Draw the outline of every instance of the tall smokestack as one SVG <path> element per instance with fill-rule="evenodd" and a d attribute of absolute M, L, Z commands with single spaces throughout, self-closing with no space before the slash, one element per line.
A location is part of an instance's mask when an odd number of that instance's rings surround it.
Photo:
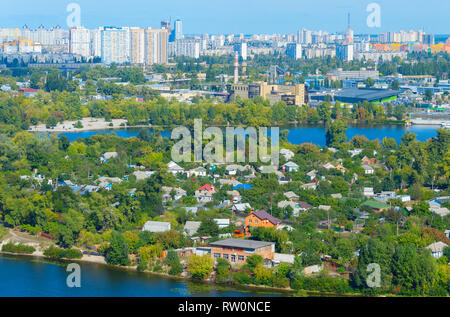
<path fill-rule="evenodd" d="M 234 84 L 237 84 L 238 82 L 239 71 L 238 70 L 239 65 L 238 58 L 238 52 L 235 52 L 235 56 L 234 69 Z"/>

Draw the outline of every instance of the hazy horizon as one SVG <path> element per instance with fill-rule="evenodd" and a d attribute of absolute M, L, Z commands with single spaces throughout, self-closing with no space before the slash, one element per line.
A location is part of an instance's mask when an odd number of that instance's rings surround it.
<path fill-rule="evenodd" d="M 3 0 L 4 4 L 0 13 L 0 27 L 21 27 L 26 24 L 33 28 L 43 25 L 47 27 L 58 25 L 67 29 L 66 19 L 69 14 L 66 10 L 68 4 L 73 3 L 79 4 L 81 9 L 81 25 L 92 29 L 101 26 L 133 26 L 159 28 L 161 20 L 180 18 L 183 22 L 183 34 L 219 34 L 294 33 L 303 28 L 314 30 L 323 30 L 331 33 L 342 32 L 347 29 L 347 14 L 351 13 L 351 28 L 358 34 L 375 34 L 391 31 L 423 29 L 426 33 L 441 34 L 450 34 L 447 14 L 450 10 L 450 1 L 438 0 L 419 1 L 397 0 L 318 0 L 314 1 L 294 0 L 280 0 L 276 2 L 265 0 L 248 0 L 244 1 L 232 0 L 195 0 L 191 1 L 181 0 L 170 0 L 165 2 L 140 0 L 95 0 L 41 0 L 37 3 L 31 0 Z M 381 28 L 368 28 L 366 21 L 369 14 L 366 10 L 369 3 L 378 3 L 381 8 Z"/>

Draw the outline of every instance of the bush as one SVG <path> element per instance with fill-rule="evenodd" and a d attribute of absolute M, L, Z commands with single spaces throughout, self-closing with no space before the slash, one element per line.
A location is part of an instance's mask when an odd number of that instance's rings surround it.
<path fill-rule="evenodd" d="M 172 264 L 170 269 L 168 273 L 171 275 L 178 275 L 183 272 L 183 265 L 182 267 L 181 263 L 176 263 Z"/>
<path fill-rule="evenodd" d="M 233 276 L 233 282 L 237 284 L 244 284 L 242 285 L 248 284 L 252 284 L 253 280 L 251 276 L 245 272 L 243 271 L 238 271 L 240 272 L 236 272 Z"/>
<path fill-rule="evenodd" d="M 159 265 L 157 265 L 153 268 L 153 272 L 158 273 L 159 273 L 163 272 L 163 268 Z"/>
<path fill-rule="evenodd" d="M 7 244 L 3 245 L 2 250 L 4 252 L 14 253 L 21 254 L 32 254 L 35 250 L 35 248 L 31 246 L 27 246 L 22 244 L 17 244 L 17 245 L 12 242 L 8 242 Z"/>
<path fill-rule="evenodd" d="M 302 289 L 303 290 L 310 290 L 326 292 L 341 293 L 348 293 L 353 291 L 349 284 L 348 280 L 337 278 L 320 277 L 312 278 L 306 278 L 304 277 L 291 281 L 291 288 L 298 290 Z"/>
<path fill-rule="evenodd" d="M 274 287 L 283 288 L 288 288 L 290 284 L 290 282 L 288 278 L 286 277 L 278 276 L 273 279 L 273 285 Z"/>
<path fill-rule="evenodd" d="M 264 261 L 263 257 L 260 255 L 259 255 L 256 254 L 251 256 L 246 259 L 246 263 L 248 264 L 248 267 L 252 272 L 257 266 L 262 265 L 263 265 Z"/>
<path fill-rule="evenodd" d="M 51 246 L 51 247 L 47 249 L 44 251 L 44 255 L 53 259 L 79 259 L 83 256 L 82 252 L 76 249 L 62 249 Z"/>
<path fill-rule="evenodd" d="M 141 272 L 146 270 L 147 268 L 147 264 L 144 262 L 139 262 L 138 266 L 137 267 L 137 271 L 140 271 Z"/>

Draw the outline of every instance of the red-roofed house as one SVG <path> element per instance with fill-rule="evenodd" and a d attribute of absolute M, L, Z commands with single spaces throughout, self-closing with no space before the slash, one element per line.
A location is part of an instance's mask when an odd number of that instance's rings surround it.
<path fill-rule="evenodd" d="M 29 88 L 19 88 L 20 93 L 24 95 L 25 96 L 33 96 L 37 94 L 38 92 L 38 90 L 37 89 Z"/>
<path fill-rule="evenodd" d="M 213 196 L 217 191 L 217 189 L 213 186 L 209 184 L 206 184 L 196 190 L 195 193 L 195 198 L 196 196 L 198 202 L 209 202 L 213 200 Z"/>

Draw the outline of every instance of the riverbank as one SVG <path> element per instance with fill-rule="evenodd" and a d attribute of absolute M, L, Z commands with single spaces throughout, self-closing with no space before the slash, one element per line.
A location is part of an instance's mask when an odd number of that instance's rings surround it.
<path fill-rule="evenodd" d="M 195 280 L 188 276 L 172 275 L 165 273 L 154 272 L 146 270 L 142 271 L 137 270 L 137 266 L 120 266 L 108 264 L 104 259 L 104 257 L 88 256 L 84 255 L 82 259 L 55 259 L 45 256 L 41 253 L 25 254 L 19 254 L 0 251 L 0 256 L 6 256 L 17 257 L 25 260 L 29 259 L 33 259 L 44 262 L 47 261 L 55 263 L 84 263 L 101 265 L 107 268 L 123 271 L 127 271 L 135 273 L 141 273 L 155 277 L 176 281 L 180 281 L 186 283 L 193 283 L 200 286 L 208 286 L 212 288 L 220 288 L 233 289 L 237 291 L 244 291 L 252 293 L 268 293 L 272 296 L 279 296 L 288 297 L 295 296 L 299 293 L 303 293 L 306 296 L 323 297 L 321 296 L 337 297 L 361 297 L 366 295 L 358 293 L 337 293 L 308 290 L 295 290 L 291 288 L 278 288 L 264 285 L 244 284 L 222 283 L 218 283 L 211 279 L 205 280 Z M 99 260 L 100 257 L 104 260 Z"/>

